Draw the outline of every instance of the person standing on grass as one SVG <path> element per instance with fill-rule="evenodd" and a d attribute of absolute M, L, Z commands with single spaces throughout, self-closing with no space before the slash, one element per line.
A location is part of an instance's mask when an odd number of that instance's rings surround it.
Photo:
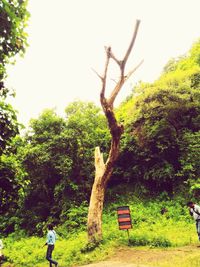
<path fill-rule="evenodd" d="M 199 206 L 193 202 L 191 201 L 190 200 L 187 204 L 188 209 L 189 207 L 189 212 L 192 217 L 193 217 L 196 222 L 196 228 L 199 240 L 200 242 L 200 206 Z"/>
<path fill-rule="evenodd" d="M 45 244 L 46 245 L 47 245 L 46 259 L 48 260 L 50 264 L 50 265 L 48 266 L 53 267 L 52 263 L 53 264 L 57 267 L 58 267 L 58 262 L 56 262 L 56 261 L 52 259 L 52 253 L 54 249 L 56 240 L 56 233 L 53 228 L 53 225 L 51 224 L 49 224 L 48 227 L 47 240 Z"/>

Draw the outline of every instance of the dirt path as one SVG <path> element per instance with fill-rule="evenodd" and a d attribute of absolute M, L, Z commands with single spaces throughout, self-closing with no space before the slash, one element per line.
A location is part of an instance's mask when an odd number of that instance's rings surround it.
<path fill-rule="evenodd" d="M 200 246 L 196 245 L 184 247 L 178 248 L 160 249 L 146 248 L 131 248 L 127 247 L 121 248 L 115 251 L 111 258 L 106 261 L 101 262 L 87 265 L 78 267 L 195 267 L 200 267 Z"/>
<path fill-rule="evenodd" d="M 91 264 L 83 266 L 79 266 L 82 267 L 147 267 L 147 266 L 135 264 L 131 264 L 130 262 L 130 264 L 121 262 L 111 261 L 105 261 L 103 262 L 98 263 L 94 264 Z"/>

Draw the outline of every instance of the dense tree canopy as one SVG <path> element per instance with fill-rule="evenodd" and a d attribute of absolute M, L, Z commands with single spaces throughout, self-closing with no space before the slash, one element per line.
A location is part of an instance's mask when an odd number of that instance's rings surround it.
<path fill-rule="evenodd" d="M 21 0 L 2 0 L 0 3 L 0 200 L 1 198 L 0 207 L 0 211 L 1 219 L 0 223 L 1 227 L 1 231 L 8 232 L 13 231 L 15 224 L 18 219 L 17 216 L 17 212 L 19 205 L 21 205 L 24 194 L 25 186 L 27 183 L 20 156 L 21 141 L 17 134 L 19 134 L 19 124 L 17 120 L 16 112 L 11 105 L 6 102 L 6 97 L 9 91 L 4 84 L 6 76 L 6 68 L 8 63 L 13 63 L 14 56 L 18 54 L 22 55 L 24 52 L 27 45 L 27 35 L 24 31 L 28 18 L 27 5 L 27 1 Z"/>
<path fill-rule="evenodd" d="M 8 90 L 4 85 L 4 83 L 6 76 L 6 65 L 11 62 L 16 54 L 23 54 L 27 45 L 27 34 L 23 31 L 27 23 L 28 16 L 27 5 L 27 1 L 21 0 L 2 0 L 0 4 L 0 130 L 0 155 L 9 143 L 12 137 L 18 133 L 18 126 L 16 114 L 12 106 L 6 103 L 5 100 Z"/>
<path fill-rule="evenodd" d="M 1 127 L 0 140 L 0 192 L 1 202 L 0 209 L 1 219 L 0 223 L 2 232 L 8 233 L 19 227 L 24 228 L 29 234 L 41 233 L 46 222 L 52 221 L 58 224 L 63 223 L 73 216 L 76 221 L 76 214 L 72 212 L 75 205 L 83 207 L 83 203 L 89 200 L 94 174 L 94 148 L 99 145 L 104 155 L 108 154 L 110 134 L 107 129 L 106 120 L 99 108 L 92 103 L 76 101 L 68 105 L 65 110 L 65 118 L 61 117 L 53 110 L 45 110 L 38 118 L 30 120 L 30 126 L 24 137 L 16 136 L 18 132 L 18 125 L 15 110 L 3 100 L 0 104 L 1 109 L 0 118 Z M 200 167 L 199 162 L 200 148 L 200 43 L 198 40 L 187 54 L 177 59 L 170 60 L 166 65 L 161 76 L 153 83 L 140 83 L 134 88 L 133 92 L 120 106 L 117 110 L 118 120 L 123 122 L 125 129 L 122 140 L 120 157 L 116 164 L 116 168 L 108 185 L 111 190 L 118 185 L 126 184 L 130 190 L 134 189 L 151 195 L 159 194 L 163 192 L 173 195 L 183 190 L 192 196 L 199 197 L 200 193 Z"/>
<path fill-rule="evenodd" d="M 197 42 L 192 48 L 189 54 L 177 60 L 171 60 L 166 66 L 163 73 L 159 79 L 152 84 L 146 84 L 142 83 L 134 89 L 133 97 L 123 103 L 118 112 L 120 117 L 127 124 L 127 130 L 124 139 L 124 149 L 119 162 L 123 172 L 126 168 L 125 176 L 129 176 L 129 180 L 138 181 L 146 181 L 152 188 L 161 190 L 160 188 L 173 192 L 174 188 L 184 181 L 188 181 L 189 177 L 197 178 L 199 174 L 198 169 L 198 163 L 193 156 L 193 163 L 190 163 L 189 156 L 186 152 L 193 153 L 187 149 L 196 144 L 200 129 L 200 81 L 199 83 L 200 63 L 199 59 L 200 51 L 200 42 Z M 127 156 L 133 160 L 133 164 L 125 165 Z M 189 164 L 193 170 L 191 174 L 187 173 L 184 169 L 189 167 Z M 195 153 L 200 154 L 199 146 L 195 145 Z M 127 144 L 129 147 L 127 151 Z"/>
<path fill-rule="evenodd" d="M 66 109 L 66 118 L 61 118 L 52 110 L 47 110 L 42 113 L 39 118 L 31 121 L 30 128 L 26 138 L 27 145 L 24 149 L 24 159 L 23 164 L 27 172 L 30 183 L 28 187 L 25 202 L 24 201 L 23 221 L 22 225 L 31 229 L 30 224 L 34 230 L 36 223 L 44 222 L 50 218 L 55 222 L 66 219 L 65 213 L 71 206 L 75 202 L 80 204 L 83 201 L 88 199 L 91 188 L 93 174 L 94 170 L 93 163 L 94 157 L 93 153 L 94 146 L 100 143 L 105 147 L 108 134 L 105 125 L 105 119 L 100 113 L 100 109 L 91 103 L 85 103 L 77 101 L 70 104 Z M 40 229 L 42 229 L 42 224 L 39 224 Z"/>
<path fill-rule="evenodd" d="M 0 157 L 0 200 L 1 198 L 0 207 L 0 231 L 6 233 L 14 231 L 19 224 L 19 214 L 20 216 L 19 208 L 22 204 L 24 200 L 26 188 L 28 184 L 27 176 L 22 163 L 22 158 L 23 154 L 22 152 L 24 145 L 22 139 L 17 135 L 11 142 L 9 147 Z"/>
<path fill-rule="evenodd" d="M 5 101 L 0 101 L 0 129 L 1 127 L 0 136 L 0 156 L 1 156 L 4 150 L 10 145 L 11 139 L 19 133 L 19 123 L 17 122 L 17 118 L 16 113 L 10 104 L 5 103 Z"/>

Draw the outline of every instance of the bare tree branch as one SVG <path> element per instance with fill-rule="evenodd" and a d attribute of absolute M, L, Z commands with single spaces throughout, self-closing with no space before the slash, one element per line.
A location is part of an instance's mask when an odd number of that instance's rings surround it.
<path fill-rule="evenodd" d="M 112 108 L 116 97 L 121 89 L 124 83 L 136 70 L 142 63 L 144 61 L 142 61 L 131 71 L 125 76 L 124 77 L 124 72 L 126 63 L 134 45 L 136 38 L 140 22 L 138 19 L 136 22 L 135 28 L 131 42 L 128 48 L 123 60 L 121 61 L 117 59 L 114 55 L 110 49 L 110 57 L 119 65 L 120 69 L 120 76 L 119 80 L 116 85 L 111 94 L 108 101 L 108 103 Z"/>
<path fill-rule="evenodd" d="M 124 84 L 131 76 L 139 67 L 143 64 L 144 60 L 141 60 L 139 64 L 130 71 L 118 82 L 115 83 L 117 83 L 108 100 L 108 104 L 112 107 L 115 100 L 116 97 Z"/>
<path fill-rule="evenodd" d="M 100 95 L 100 101 L 101 99 L 102 108 L 107 102 L 107 101 L 105 97 L 105 91 L 106 87 L 107 75 L 108 67 L 110 59 L 110 55 L 111 47 L 107 47 L 106 50 L 106 61 L 104 71 L 104 73 L 102 81 L 102 87 Z"/>
<path fill-rule="evenodd" d="M 92 70 L 101 80 L 102 82 L 103 78 L 96 70 L 92 68 Z"/>
<path fill-rule="evenodd" d="M 123 85 L 125 81 L 124 77 L 121 77 L 121 80 L 117 82 L 117 83 L 108 100 L 109 106 L 113 107 L 113 104 L 115 99 Z"/>
<path fill-rule="evenodd" d="M 113 81 L 116 85 L 117 83 L 117 81 L 115 79 L 111 79 L 111 81 Z"/>
<path fill-rule="evenodd" d="M 114 55 L 111 49 L 110 54 L 110 58 L 112 58 L 119 66 L 121 68 L 122 61 L 118 60 Z"/>
<path fill-rule="evenodd" d="M 123 60 L 123 65 L 125 65 L 130 54 L 135 42 L 138 31 L 139 26 L 140 24 L 140 20 L 136 20 L 136 23 L 133 36 L 131 42 L 127 51 Z"/>
<path fill-rule="evenodd" d="M 132 70 L 128 72 L 128 73 L 125 77 L 125 81 L 127 81 L 136 70 L 143 64 L 144 60 L 141 60 L 139 64 Z"/>

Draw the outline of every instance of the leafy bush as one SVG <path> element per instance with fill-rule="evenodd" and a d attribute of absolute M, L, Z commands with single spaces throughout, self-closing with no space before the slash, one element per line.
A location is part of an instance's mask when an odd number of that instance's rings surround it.
<path fill-rule="evenodd" d="M 81 231 L 86 230 L 87 217 L 88 209 L 85 202 L 84 202 L 78 207 L 79 206 L 75 206 L 66 211 L 67 212 L 62 213 L 62 221 L 66 221 L 63 224 L 58 227 L 57 228 L 57 232 L 60 236 L 65 237 L 65 238 L 73 233 L 76 233 Z"/>

